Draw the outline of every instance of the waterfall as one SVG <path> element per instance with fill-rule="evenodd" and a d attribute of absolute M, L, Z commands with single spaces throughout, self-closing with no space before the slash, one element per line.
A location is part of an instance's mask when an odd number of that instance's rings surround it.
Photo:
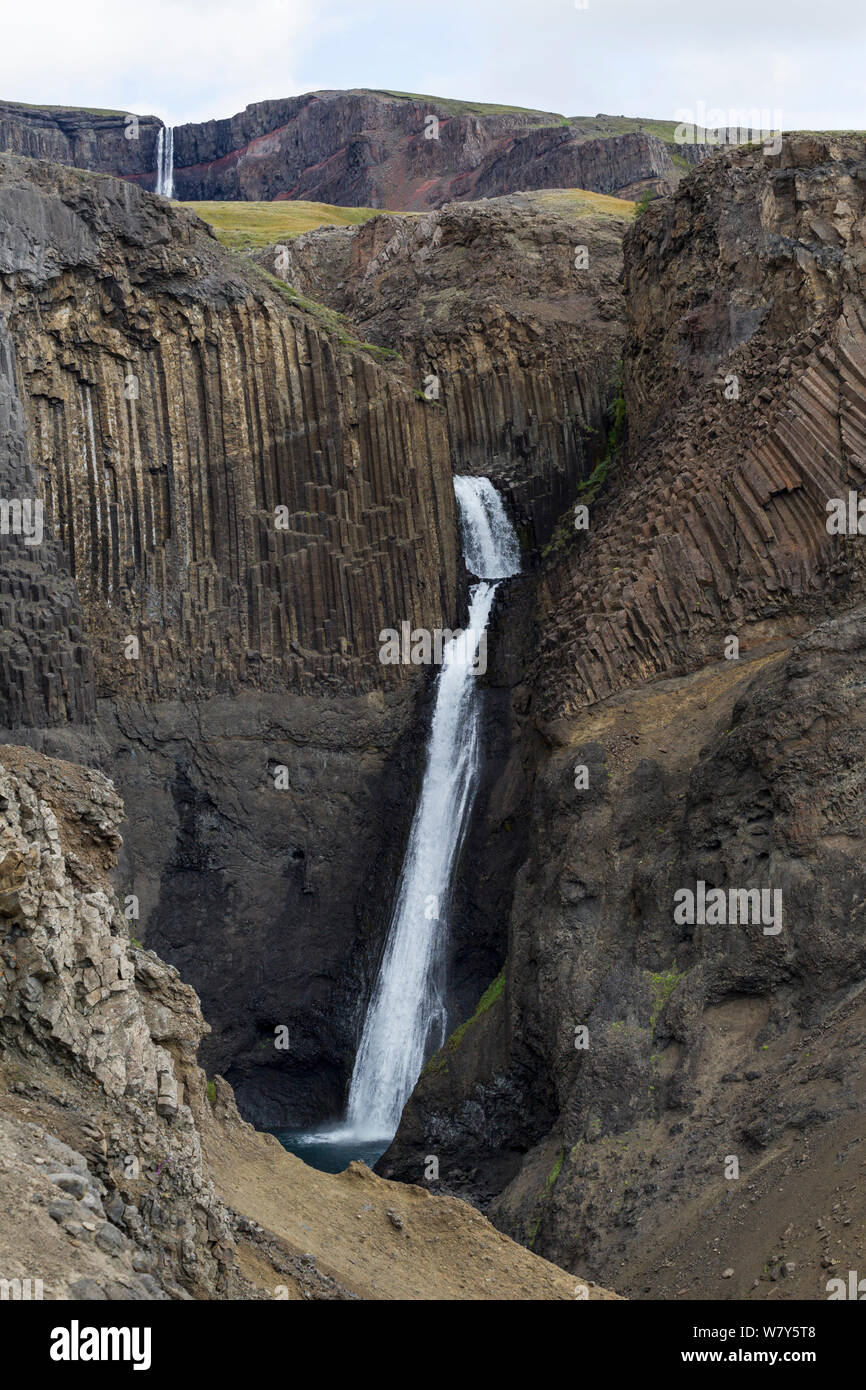
<path fill-rule="evenodd" d="M 157 147 L 157 169 L 156 192 L 168 198 L 174 198 L 174 168 L 173 127 L 160 127 L 158 134 Z"/>
<path fill-rule="evenodd" d="M 515 575 L 520 569 L 519 543 L 498 494 L 488 478 L 458 477 L 454 480 L 466 566 L 480 581 L 471 588 L 467 637 L 455 637 L 444 647 L 442 668 L 438 678 L 423 782 L 410 833 L 384 954 L 366 1018 L 349 1091 L 347 1130 L 359 1138 L 392 1138 L 427 1055 L 445 1041 L 446 1020 L 443 999 L 443 974 L 452 875 L 474 800 L 479 750 L 479 696 L 473 665 L 498 585 L 495 581 Z"/>

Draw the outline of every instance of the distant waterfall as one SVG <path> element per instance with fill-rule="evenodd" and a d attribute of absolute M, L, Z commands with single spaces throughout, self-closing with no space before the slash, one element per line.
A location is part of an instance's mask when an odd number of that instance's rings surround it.
<path fill-rule="evenodd" d="M 168 198 L 174 198 L 174 150 L 173 143 L 174 127 L 160 127 L 158 134 L 157 149 L 157 173 L 156 192 Z"/>
<path fill-rule="evenodd" d="M 432 1044 L 439 1047 L 445 1039 L 446 1020 L 441 989 L 453 870 L 467 825 L 476 788 L 479 748 L 479 695 L 473 665 L 487 623 L 497 585 L 494 581 L 515 575 L 520 569 L 519 543 L 499 497 L 488 478 L 458 477 L 454 481 L 467 568 L 481 580 L 471 588 L 467 638 L 456 637 L 445 647 L 437 687 L 424 776 L 402 870 L 385 952 L 366 1018 L 350 1086 L 346 1129 L 360 1138 L 391 1138 Z"/>

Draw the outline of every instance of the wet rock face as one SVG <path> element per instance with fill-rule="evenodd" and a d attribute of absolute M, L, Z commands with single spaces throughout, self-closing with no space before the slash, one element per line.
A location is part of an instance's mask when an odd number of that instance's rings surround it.
<path fill-rule="evenodd" d="M 592 140 L 551 113 L 518 111 L 487 114 L 454 111 L 447 103 L 358 90 L 317 92 L 289 99 L 256 103 L 231 118 L 178 126 L 174 130 L 175 197 L 188 200 L 296 198 L 344 205 L 423 210 L 456 199 L 492 196 L 528 188 L 582 187 L 605 193 L 647 184 L 659 188 L 676 178 L 668 147 L 654 136 L 633 133 Z M 155 191 L 160 122 L 150 116 L 32 109 L 0 102 L 0 149 L 128 178 Z"/>
<path fill-rule="evenodd" d="M 207 700 L 194 709 L 172 701 L 134 707 L 103 705 L 97 729 L 48 731 L 41 747 L 110 771 L 125 793 L 127 816 L 115 879 L 121 899 L 135 894 L 139 916 L 130 928 L 194 984 L 212 1031 L 201 1046 L 202 1063 L 230 1080 L 245 1115 L 262 1126 L 293 1127 L 338 1118 L 382 938 L 414 801 L 418 754 L 425 730 L 411 698 L 372 699 L 257 695 Z"/>

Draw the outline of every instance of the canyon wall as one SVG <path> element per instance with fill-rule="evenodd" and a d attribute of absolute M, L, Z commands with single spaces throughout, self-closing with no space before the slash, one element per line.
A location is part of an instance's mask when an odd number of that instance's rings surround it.
<path fill-rule="evenodd" d="M 523 745 L 539 753 L 531 800 L 514 826 L 529 848 L 517 875 L 505 972 L 426 1069 L 380 1171 L 412 1180 L 422 1153 L 438 1154 L 443 1188 L 473 1196 L 502 1228 L 563 1264 L 613 1276 L 630 1296 L 740 1298 L 826 1297 L 826 1279 L 864 1260 L 859 1145 L 864 1113 L 862 1025 L 864 958 L 859 864 L 866 820 L 860 765 L 864 599 L 862 537 L 828 532 L 827 502 L 863 485 L 866 358 L 864 294 L 866 147 L 861 139 L 789 139 L 776 157 L 741 151 L 707 160 L 670 198 L 649 207 L 626 238 L 624 383 L 629 443 L 609 460 L 605 488 L 589 506 L 589 528 L 561 538 L 539 578 L 535 615 L 541 644 L 523 714 Z M 678 892 L 719 889 L 780 893 L 778 921 L 674 917 Z"/>
<path fill-rule="evenodd" d="M 114 778 L 130 805 L 118 884 L 138 915 L 132 929 L 188 968 L 214 1029 L 204 1056 L 232 1074 L 247 1110 L 274 1123 L 337 1111 L 408 825 L 428 672 L 380 664 L 378 633 L 406 618 L 425 627 L 453 626 L 458 616 L 457 534 L 446 431 L 440 416 L 362 348 L 334 315 L 306 313 L 288 304 L 280 287 L 223 251 L 203 224 L 126 183 L 5 156 L 0 163 L 0 205 L 3 221 L 0 378 L 3 501 L 44 505 L 42 543 L 5 526 L 0 707 L 4 735 L 101 769 Z M 286 1055 L 261 1046 L 279 1024 L 289 1028 L 294 1045 Z"/>
<path fill-rule="evenodd" d="M 4 247 L 3 270 L 12 279 L 1 304 L 6 330 L 15 341 L 31 464 L 43 483 L 46 533 L 64 550 L 84 608 L 100 694 L 173 696 L 250 686 L 363 690 L 380 686 L 390 673 L 377 661 L 382 612 L 413 615 L 424 625 L 437 626 L 456 593 L 454 506 L 442 423 L 335 326 L 333 331 L 287 304 L 274 284 L 245 275 L 195 218 L 111 181 L 5 159 L 1 195 L 15 231 Z M 124 654 L 128 635 L 138 638 L 138 657 Z M 45 710 L 35 706 L 22 722 L 38 723 Z"/>
<path fill-rule="evenodd" d="M 464 1018 L 505 957 L 505 932 L 517 868 L 526 851 L 521 810 L 531 791 L 535 754 L 525 727 L 526 676 L 539 640 L 533 610 L 533 571 L 572 497 L 605 450 L 622 346 L 621 242 L 628 223 L 620 204 L 586 212 L 585 201 L 562 192 L 522 194 L 478 203 L 457 204 L 411 219 L 383 215 L 358 228 L 322 228 L 255 255 L 264 268 L 271 267 L 296 289 L 345 313 L 360 337 L 399 350 L 407 385 L 430 396 L 430 405 L 444 418 L 454 472 L 489 476 L 504 496 L 523 543 L 525 575 L 500 589 L 491 620 L 482 717 L 484 760 L 472 823 L 456 877 L 450 935 L 450 1018 Z"/>
<path fill-rule="evenodd" d="M 428 209 L 452 200 L 497 195 L 522 189 L 573 186 L 604 192 L 668 187 L 677 181 L 678 169 L 665 142 L 640 130 L 608 135 L 603 118 L 572 123 L 555 113 L 475 106 L 435 98 L 363 90 L 314 92 L 287 99 L 255 103 L 231 118 L 174 127 L 175 196 L 183 200 L 202 200 L 291 198 L 345 205 L 402 209 Z M 152 116 L 31 107 L 5 102 L 0 103 L 0 149 L 129 178 L 154 192 L 157 178 L 157 146 L 161 123 Z"/>
<path fill-rule="evenodd" d="M 564 503 L 603 447 L 619 344 L 620 217 L 577 217 L 525 198 L 457 208 L 406 224 L 378 218 L 361 237 L 293 242 L 292 289 L 267 270 L 224 252 L 198 219 L 127 184 L 5 156 L 0 164 L 0 206 L 6 227 L 1 295 L 4 482 L 13 497 L 34 492 L 44 507 L 42 544 L 4 535 L 3 736 L 102 771 L 115 781 L 128 807 L 116 878 L 135 933 L 181 968 L 200 993 L 212 1033 L 201 1043 L 204 1063 L 229 1077 L 245 1113 L 262 1125 L 303 1125 L 337 1117 L 384 934 L 418 786 L 434 673 L 378 663 L 378 632 L 408 619 L 417 627 L 455 626 L 464 604 L 451 471 L 489 472 L 508 497 L 530 554 L 546 542 Z M 484 715 L 489 761 L 457 895 L 461 906 L 452 941 L 451 1004 L 458 1018 L 501 962 L 518 843 L 507 827 L 522 784 L 510 693 L 521 686 L 534 643 L 523 585 L 497 605 Z M 286 1027 L 292 1044 L 284 1053 L 272 1048 L 275 1027 Z M 576 241 L 588 246 L 588 267 L 574 269 Z M 424 380 L 438 373 L 439 397 L 425 398 Z"/>

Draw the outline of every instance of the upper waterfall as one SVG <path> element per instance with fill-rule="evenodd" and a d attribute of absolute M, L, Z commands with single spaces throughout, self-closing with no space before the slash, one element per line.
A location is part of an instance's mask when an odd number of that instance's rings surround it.
<path fill-rule="evenodd" d="M 518 539 L 505 510 L 501 497 L 487 477 L 455 476 L 454 485 L 458 502 L 464 558 L 469 571 L 481 579 L 506 579 L 520 572 L 520 547 Z"/>
<path fill-rule="evenodd" d="M 169 126 L 164 126 L 159 129 L 157 144 L 157 168 L 156 193 L 172 199 L 174 195 L 174 146 L 173 142 L 174 128 Z"/>

